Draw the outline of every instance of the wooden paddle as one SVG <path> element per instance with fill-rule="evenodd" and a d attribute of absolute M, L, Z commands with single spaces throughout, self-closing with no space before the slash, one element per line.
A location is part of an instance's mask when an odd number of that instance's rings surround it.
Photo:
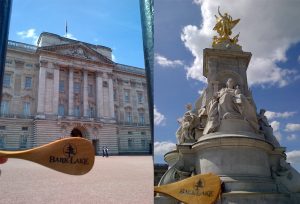
<path fill-rule="evenodd" d="M 216 202 L 221 192 L 221 182 L 220 177 L 214 174 L 210 173 L 208 174 L 199 174 L 176 182 L 164 185 L 158 186 L 154 188 L 154 192 L 168 195 L 172 197 L 187 204 L 198 204 L 203 203 L 208 204 L 212 204 Z"/>
<path fill-rule="evenodd" d="M 92 144 L 89 140 L 77 137 L 68 137 L 70 138 L 61 139 L 39 147 L 22 151 L 0 151 L 0 157 L 11 158 L 15 158 L 28 160 L 34 162 L 63 173 L 74 175 L 82 175 L 88 172 L 92 169 L 94 162 L 95 157 L 95 153 L 94 148 Z"/>

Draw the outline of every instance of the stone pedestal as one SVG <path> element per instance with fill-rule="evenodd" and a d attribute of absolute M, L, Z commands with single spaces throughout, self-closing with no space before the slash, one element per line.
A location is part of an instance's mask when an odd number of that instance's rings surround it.
<path fill-rule="evenodd" d="M 160 185 L 162 185 L 184 179 L 194 174 L 202 174 L 213 173 L 219 176 L 223 183 L 222 194 L 221 199 L 216 203 L 220 204 L 229 203 L 243 204 L 256 203 L 290 203 L 295 204 L 300 202 L 300 194 L 292 191 L 297 188 L 292 189 L 288 186 L 296 186 L 293 181 L 283 177 L 284 182 L 274 177 L 274 167 L 278 168 L 278 164 L 281 159 L 285 160 L 285 155 L 283 151 L 275 148 L 269 143 L 265 141 L 261 135 L 248 132 L 218 132 L 209 134 L 202 136 L 196 143 L 184 143 L 177 146 L 176 150 L 170 152 L 165 155 L 165 160 L 169 165 L 169 169 L 160 181 Z M 155 197 L 155 203 L 178 203 L 175 199 L 161 195 Z M 293 170 L 289 170 L 293 178 L 297 181 L 299 176 Z"/>

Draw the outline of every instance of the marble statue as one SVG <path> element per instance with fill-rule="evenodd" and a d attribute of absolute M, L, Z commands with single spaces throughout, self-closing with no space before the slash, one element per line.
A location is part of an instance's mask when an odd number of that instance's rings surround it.
<path fill-rule="evenodd" d="M 203 134 L 207 134 L 215 131 L 220 124 L 222 120 L 227 119 L 239 119 L 246 120 L 250 125 L 253 129 L 255 133 L 258 131 L 258 124 L 257 120 L 256 111 L 254 107 L 250 102 L 241 92 L 238 85 L 234 87 L 234 83 L 233 79 L 229 78 L 226 83 L 226 87 L 221 89 L 220 91 L 216 93 L 213 99 L 209 102 L 207 110 L 208 114 L 208 120 L 205 128 Z"/>
<path fill-rule="evenodd" d="M 176 132 L 176 136 L 179 144 L 181 144 L 187 141 L 191 141 L 195 140 L 195 124 L 198 118 L 196 114 L 192 111 L 192 106 L 193 105 L 189 104 L 185 107 L 187 108 L 187 112 L 186 112 L 181 120 L 180 122 L 179 120 L 180 126 Z"/>
<path fill-rule="evenodd" d="M 261 109 L 259 114 L 258 117 L 259 127 L 260 131 L 264 134 L 266 141 L 271 143 L 274 147 L 280 147 L 280 145 L 277 140 L 273 134 L 273 129 L 269 123 L 267 117 L 264 115 L 266 111 L 263 109 Z"/>

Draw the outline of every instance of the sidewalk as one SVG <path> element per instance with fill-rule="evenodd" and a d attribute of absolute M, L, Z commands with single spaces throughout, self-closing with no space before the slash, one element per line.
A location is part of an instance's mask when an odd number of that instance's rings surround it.
<path fill-rule="evenodd" d="M 133 204 L 137 203 L 149 204 L 153 204 L 153 164 L 151 156 L 114 156 L 106 158 L 96 157 L 94 168 L 87 174 L 82 176 L 73 176 L 61 173 L 47 168 L 31 162 L 15 159 L 9 159 L 8 162 L 0 166 L 2 173 L 0 177 L 0 203 L 40 203 L 83 203 L 87 204 L 92 203 L 108 204 L 112 203 L 121 204 Z"/>

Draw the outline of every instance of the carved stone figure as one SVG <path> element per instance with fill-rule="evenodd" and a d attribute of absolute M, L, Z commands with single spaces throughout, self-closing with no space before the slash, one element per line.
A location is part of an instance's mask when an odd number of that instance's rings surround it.
<path fill-rule="evenodd" d="M 176 133 L 176 136 L 179 144 L 181 144 L 187 141 L 194 141 L 195 139 L 195 125 L 196 121 L 198 118 L 196 114 L 192 112 L 192 105 L 190 104 L 186 105 L 187 111 L 184 115 L 181 121 L 179 121 L 180 125 L 180 126 Z"/>
<path fill-rule="evenodd" d="M 233 79 L 229 78 L 226 83 L 226 87 L 217 92 L 213 99 L 209 102 L 207 110 L 208 114 L 208 121 L 205 128 L 203 134 L 207 134 L 215 131 L 220 124 L 221 120 L 228 119 L 237 119 L 246 120 L 250 125 L 253 128 L 254 132 L 258 132 L 258 124 L 256 115 L 256 111 L 254 107 L 250 102 L 241 92 L 238 85 L 234 89 L 234 83 Z"/>
<path fill-rule="evenodd" d="M 267 117 L 264 115 L 266 111 L 263 109 L 261 109 L 259 114 L 258 117 L 259 127 L 260 131 L 264 134 L 266 141 L 270 142 L 274 147 L 279 147 L 280 145 L 277 140 L 273 134 L 273 129 L 269 123 Z"/>
<path fill-rule="evenodd" d="M 204 129 L 203 134 L 207 134 L 216 131 L 217 127 L 220 125 L 218 109 L 218 100 L 216 96 L 209 102 L 209 103 L 207 107 L 207 111 L 208 119 L 206 125 Z"/>

